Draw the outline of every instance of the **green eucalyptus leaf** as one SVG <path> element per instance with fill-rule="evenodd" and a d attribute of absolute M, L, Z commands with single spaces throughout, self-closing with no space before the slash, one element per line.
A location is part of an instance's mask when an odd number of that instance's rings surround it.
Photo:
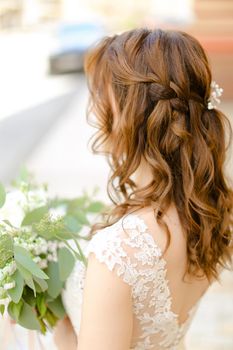
<path fill-rule="evenodd" d="M 5 305 L 0 305 L 0 312 L 2 316 L 3 316 L 5 309 Z"/>
<path fill-rule="evenodd" d="M 27 287 L 24 288 L 23 296 L 23 300 L 28 304 L 29 304 L 29 305 L 34 307 L 36 304 L 36 296 L 34 292 L 33 294 L 33 287 L 32 289 L 30 285 L 29 288 Z"/>
<path fill-rule="evenodd" d="M 85 213 L 81 211 L 77 211 L 75 214 L 75 216 L 78 221 L 81 225 L 90 225 L 90 223 L 88 219 L 87 218 Z"/>
<path fill-rule="evenodd" d="M 25 281 L 26 285 L 30 287 L 33 291 L 34 292 L 34 296 L 36 296 L 36 290 L 34 282 L 32 277 L 31 277 L 27 279 L 25 279 Z"/>
<path fill-rule="evenodd" d="M 48 307 L 53 313 L 54 314 L 60 319 L 64 318 L 64 317 L 66 314 L 66 312 L 62 302 L 61 295 L 59 295 L 56 299 L 51 302 L 48 302 Z"/>
<path fill-rule="evenodd" d="M 55 238 L 63 240 L 68 240 L 73 238 L 73 233 L 69 232 L 66 228 L 66 230 L 61 230 L 57 232 Z"/>
<path fill-rule="evenodd" d="M 36 305 L 38 310 L 40 314 L 39 318 L 43 318 L 47 310 L 47 307 L 45 301 L 45 297 L 43 293 L 40 293 L 37 297 L 36 301 Z"/>
<path fill-rule="evenodd" d="M 12 276 L 12 278 L 15 282 L 15 287 L 8 290 L 8 295 L 10 296 L 14 303 L 18 303 L 22 296 L 24 285 L 24 279 L 19 271 L 20 270 L 16 270 Z"/>
<path fill-rule="evenodd" d="M 6 192 L 4 186 L 3 187 L 2 183 L 0 183 L 0 208 L 3 207 L 4 203 L 5 205 L 6 196 Z"/>
<path fill-rule="evenodd" d="M 105 206 L 102 202 L 98 201 L 94 201 L 96 202 L 93 202 L 85 209 L 89 212 L 93 213 L 97 213 L 101 211 L 105 208 Z"/>
<path fill-rule="evenodd" d="M 58 250 L 58 257 L 59 275 L 61 281 L 66 281 L 66 280 L 72 271 L 75 263 L 75 259 L 73 255 L 70 250 L 64 247 Z"/>
<path fill-rule="evenodd" d="M 19 272 L 24 279 L 25 280 L 26 280 L 32 277 L 32 276 L 31 272 L 24 268 L 20 263 L 16 261 L 17 268 Z"/>
<path fill-rule="evenodd" d="M 84 207 L 88 199 L 86 195 L 79 197 L 74 199 L 73 202 L 73 204 L 77 207 L 81 208 Z"/>
<path fill-rule="evenodd" d="M 55 326 L 58 319 L 49 309 L 47 309 L 45 314 L 44 317 L 52 328 Z"/>
<path fill-rule="evenodd" d="M 21 299 L 18 303 L 14 303 L 12 300 L 8 305 L 8 310 L 7 308 L 8 313 L 12 319 L 16 321 L 17 322 L 18 322 L 19 316 L 22 309 L 23 303 L 23 302 Z"/>
<path fill-rule="evenodd" d="M 39 321 L 38 321 L 36 313 L 34 308 L 29 305 L 25 302 L 23 302 L 23 304 L 18 320 L 18 322 L 22 327 L 33 330 L 37 330 L 39 331 L 41 330 Z"/>
<path fill-rule="evenodd" d="M 67 211 L 69 214 L 73 214 L 77 212 L 79 210 L 85 207 L 87 200 L 86 196 L 82 196 L 74 199 L 69 200 L 67 203 L 68 204 Z"/>
<path fill-rule="evenodd" d="M 45 314 L 44 317 L 50 326 L 51 327 L 53 328 L 56 324 L 58 319 L 57 318 L 49 309 L 47 309 Z"/>
<path fill-rule="evenodd" d="M 43 292 L 41 287 L 40 286 L 37 282 L 36 283 L 34 279 L 35 290 L 36 288 L 36 293 L 40 293 Z"/>
<path fill-rule="evenodd" d="M 0 268 L 3 268 L 7 263 L 13 256 L 14 255 L 13 246 L 13 241 L 11 236 L 7 234 L 2 234 L 4 235 L 0 235 Z"/>
<path fill-rule="evenodd" d="M 41 329 L 40 330 L 43 335 L 45 335 L 46 334 L 47 328 L 45 323 L 43 319 L 42 318 L 38 318 L 39 324 L 40 322 L 40 327 Z"/>
<path fill-rule="evenodd" d="M 47 282 L 48 284 L 48 288 L 47 292 L 51 297 L 56 298 L 60 293 L 63 287 L 63 283 L 60 279 L 59 274 L 59 270 L 58 263 L 53 261 L 50 261 L 46 270 L 45 270 L 49 278 Z"/>
<path fill-rule="evenodd" d="M 54 297 L 50 296 L 47 291 L 44 293 L 46 303 L 52 302 L 54 299 Z"/>
<path fill-rule="evenodd" d="M 43 291 L 47 290 L 48 286 L 47 282 L 43 279 L 38 278 L 34 276 L 33 277 L 35 284 L 36 290 L 39 292 L 45 292 Z M 36 287 L 40 286 L 39 287 L 39 288 Z"/>
<path fill-rule="evenodd" d="M 48 277 L 39 267 L 32 259 L 29 252 L 25 249 L 22 247 L 15 245 L 14 248 L 14 255 L 16 263 L 18 262 L 20 264 L 34 276 L 35 276 L 42 279 L 48 279 Z"/>
<path fill-rule="evenodd" d="M 64 222 L 66 226 L 71 232 L 75 233 L 79 232 L 82 228 L 82 226 L 79 222 L 75 217 L 71 215 L 67 215 L 64 220 Z"/>
<path fill-rule="evenodd" d="M 39 222 L 44 216 L 48 211 L 48 206 L 42 206 L 40 207 L 35 209 L 28 213 L 27 213 L 22 222 L 22 226 L 31 225 L 31 224 Z"/>

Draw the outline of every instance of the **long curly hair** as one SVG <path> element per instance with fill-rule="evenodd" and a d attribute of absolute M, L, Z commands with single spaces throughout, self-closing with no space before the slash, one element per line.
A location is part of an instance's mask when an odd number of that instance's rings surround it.
<path fill-rule="evenodd" d="M 210 98 L 212 76 L 207 56 L 197 39 L 183 31 L 141 28 L 137 28 L 122 33 L 104 37 L 89 50 L 84 60 L 84 69 L 90 94 L 87 109 L 87 123 L 98 129 L 90 139 L 92 153 L 105 155 L 111 170 L 107 186 L 107 193 L 113 205 L 102 213 L 101 222 L 93 225 L 90 232 L 91 235 L 98 230 L 111 225 L 124 215 L 147 206 L 152 206 L 158 223 L 166 229 L 169 238 L 164 254 L 170 243 L 170 232 L 162 217 L 171 202 L 175 203 L 187 240 L 187 251 L 188 263 L 186 273 L 198 276 L 198 270 L 210 280 L 213 278 L 219 280 L 218 265 L 228 269 L 232 267 L 233 188 L 224 171 L 226 155 L 232 141 L 232 129 L 229 119 L 218 108 L 208 109 L 207 105 Z M 153 178 L 150 184 L 142 188 L 137 188 L 131 176 L 139 166 L 143 157 L 152 170 Z M 112 91 L 118 113 L 114 115 L 110 91 Z"/>

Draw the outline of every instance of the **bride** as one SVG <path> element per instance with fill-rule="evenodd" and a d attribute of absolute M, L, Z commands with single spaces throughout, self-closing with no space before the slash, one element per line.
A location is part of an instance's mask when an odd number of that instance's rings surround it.
<path fill-rule="evenodd" d="M 226 153 L 226 136 L 228 131 L 232 141 L 232 132 L 228 118 L 216 106 L 222 90 L 213 82 L 209 64 L 205 52 L 197 40 L 186 32 L 156 29 L 139 28 L 105 37 L 90 50 L 84 61 L 90 95 L 88 114 L 90 124 L 98 127 L 91 150 L 106 156 L 112 171 L 107 187 L 108 194 L 113 203 L 112 211 L 107 213 L 101 223 L 96 223 L 91 230 L 92 237 L 85 248 L 85 254 L 88 259 L 87 268 L 78 260 L 67 282 L 62 296 L 68 316 L 57 324 L 54 333 L 54 340 L 59 350 L 130 350 L 172 350 L 185 348 L 184 337 L 202 298 L 214 280 L 218 280 L 222 269 L 232 262 L 232 234 L 233 192 L 223 172 Z"/>

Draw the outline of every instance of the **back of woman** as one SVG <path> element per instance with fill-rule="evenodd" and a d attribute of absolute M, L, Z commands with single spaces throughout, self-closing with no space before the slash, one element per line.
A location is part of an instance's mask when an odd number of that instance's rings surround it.
<path fill-rule="evenodd" d="M 164 218 L 171 234 L 170 246 L 162 257 L 163 265 L 163 270 L 162 286 L 156 278 L 156 287 L 151 285 L 152 294 L 157 287 L 162 287 L 157 295 L 160 302 L 163 310 L 157 306 L 157 310 L 161 317 L 161 311 L 164 311 L 166 321 L 167 316 L 167 322 L 162 325 L 163 332 L 155 333 L 153 339 L 153 344 L 157 344 L 155 349 L 165 348 L 159 345 L 166 344 L 172 346 L 178 345 L 182 349 L 184 335 L 187 331 L 196 312 L 201 299 L 208 289 L 210 285 L 209 280 L 204 276 L 198 280 L 191 275 L 187 275 L 184 281 L 183 277 L 185 273 L 187 265 L 187 251 L 186 247 L 187 243 L 175 206 L 172 204 L 167 211 Z M 155 220 L 153 211 L 150 209 L 137 210 L 137 215 L 146 225 L 149 232 L 160 249 L 164 253 L 167 242 L 167 236 L 165 231 L 158 224 Z M 164 298 L 167 302 L 161 303 Z M 170 317 L 168 312 L 171 312 Z"/>
<path fill-rule="evenodd" d="M 78 339 L 78 349 L 113 350 L 173 350 L 182 348 L 184 337 L 202 297 L 212 282 L 218 279 L 222 268 L 228 268 L 232 263 L 233 189 L 224 171 L 226 152 L 232 140 L 232 131 L 229 119 L 217 108 L 218 98 L 222 90 L 213 82 L 208 59 L 199 42 L 189 34 L 179 31 L 140 28 L 103 38 L 90 52 L 84 61 L 90 95 L 88 114 L 90 124 L 98 128 L 92 146 L 93 152 L 105 155 L 111 168 L 111 174 L 107 186 L 108 194 L 113 203 L 112 208 L 103 214 L 101 223 L 94 224 L 90 233 L 92 237 L 85 252 L 88 262 L 87 270 L 78 262 L 66 286 L 65 302 Z"/>
<path fill-rule="evenodd" d="M 191 275 L 185 277 L 185 281 L 183 278 L 187 265 L 187 251 L 186 247 L 187 243 L 175 206 L 171 205 L 165 216 L 165 220 L 171 233 L 171 240 L 170 245 L 163 258 L 166 262 L 166 280 L 167 278 L 170 293 L 172 306 L 171 308 L 174 313 L 178 315 L 178 319 L 177 320 L 180 325 L 188 319 L 189 311 L 193 309 L 197 304 L 210 285 L 208 279 L 204 276 L 198 280 Z M 157 245 L 164 251 L 166 246 L 167 238 L 166 234 L 162 228 L 156 222 L 152 211 L 142 210 L 138 212 L 146 224 Z"/>

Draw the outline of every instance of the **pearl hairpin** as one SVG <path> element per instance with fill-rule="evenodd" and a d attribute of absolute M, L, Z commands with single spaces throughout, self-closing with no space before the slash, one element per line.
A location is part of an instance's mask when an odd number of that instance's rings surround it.
<path fill-rule="evenodd" d="M 222 101 L 218 98 L 222 95 L 223 91 L 223 88 L 219 87 L 219 85 L 214 81 L 212 81 L 211 84 L 212 91 L 208 103 L 207 107 L 208 109 L 212 109 L 216 107 L 216 103 L 218 103 L 218 104 Z"/>

